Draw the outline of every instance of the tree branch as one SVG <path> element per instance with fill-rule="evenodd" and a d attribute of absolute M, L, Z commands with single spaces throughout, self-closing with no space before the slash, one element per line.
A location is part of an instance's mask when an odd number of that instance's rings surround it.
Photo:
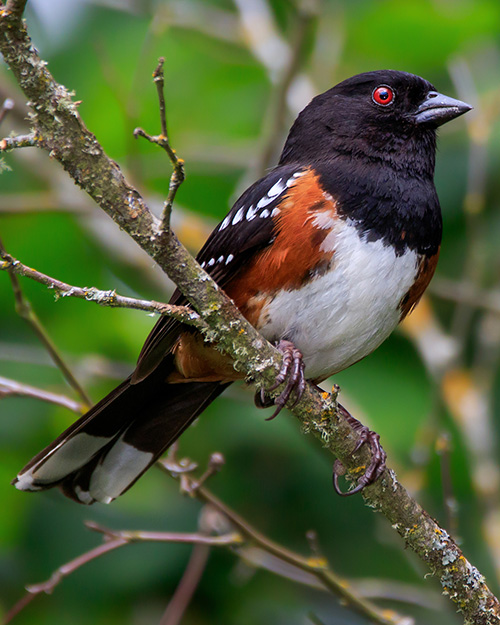
<path fill-rule="evenodd" d="M 186 306 L 177 306 L 149 300 L 144 300 L 118 295 L 115 290 L 102 291 L 94 287 L 79 287 L 70 285 L 51 277 L 25 265 L 5 252 L 0 248 L 0 256 L 3 260 L 0 264 L 0 271 L 5 270 L 18 275 L 30 278 L 54 291 L 56 300 L 60 297 L 73 297 L 96 303 L 102 306 L 117 308 L 126 308 L 144 311 L 172 317 L 187 325 L 192 325 L 205 330 L 207 326 L 195 311 Z"/>
<path fill-rule="evenodd" d="M 18 148 L 27 147 L 35 147 L 37 144 L 37 136 L 33 133 L 29 134 L 3 138 L 0 142 L 0 151 L 7 151 Z"/>
<path fill-rule="evenodd" d="M 75 376 L 42 323 L 23 292 L 17 276 L 13 270 L 11 265 L 1 267 L 8 271 L 11 282 L 15 300 L 16 311 L 20 317 L 24 319 L 31 327 L 68 383 L 81 398 L 88 409 L 93 403 L 91 398 Z M 0 239 L 0 258 L 6 256 L 2 241 Z"/>
<path fill-rule="evenodd" d="M 27 0 L 8 0 L 4 9 L 6 13 L 10 15 L 15 22 L 19 22 L 22 18 L 26 4 L 27 4 Z"/>
<path fill-rule="evenodd" d="M 160 625 L 178 625 L 181 621 L 188 606 L 200 581 L 206 566 L 210 552 L 210 546 L 198 544 L 193 546 L 193 548 L 188 564 L 172 598 L 169 602 L 159 624 Z"/>
<path fill-rule="evenodd" d="M 173 203 L 178 189 L 185 179 L 184 164 L 184 160 L 178 157 L 175 150 L 171 146 L 168 135 L 166 116 L 166 106 L 164 92 L 164 74 L 163 67 L 165 60 L 162 56 L 153 74 L 153 80 L 157 88 L 160 114 L 161 135 L 152 136 L 147 133 L 141 128 L 135 128 L 134 133 L 135 138 L 142 136 L 152 143 L 156 144 L 166 151 L 173 167 L 173 171 L 170 178 L 168 195 L 164 205 L 160 230 L 163 234 L 170 230 L 170 221 Z"/>
<path fill-rule="evenodd" d="M 271 386 L 281 363 L 281 355 L 249 325 L 229 299 L 200 267 L 170 231 L 163 231 L 137 190 L 127 182 L 117 164 L 108 157 L 94 136 L 84 125 L 68 90 L 56 82 L 33 47 L 20 16 L 24 2 L 20 0 L 0 5 L 0 50 L 32 107 L 31 122 L 39 139 L 39 145 L 59 161 L 75 182 L 87 192 L 159 265 L 179 287 L 209 327 L 204 333 L 206 339 L 215 343 L 233 358 L 235 368 L 254 381 L 259 389 Z M 481 574 L 468 562 L 452 539 L 409 495 L 397 481 L 393 472 L 388 469 L 377 483 L 365 490 L 364 497 L 370 506 L 384 513 L 408 546 L 416 552 L 432 573 L 439 577 L 444 590 L 464 615 L 467 623 L 482 625 L 500 623 L 500 604 L 488 588 Z M 320 393 L 309 385 L 301 400 L 292 411 L 301 421 L 305 429 L 321 439 L 327 448 L 340 459 L 351 475 L 355 476 L 368 462 L 369 452 L 362 448 L 353 458 L 350 453 L 358 437 L 351 428 L 336 412 L 335 397 Z"/>
<path fill-rule="evenodd" d="M 75 401 L 70 398 L 63 395 L 53 393 L 0 376 L 0 399 L 10 396 L 22 396 L 37 399 L 46 402 L 62 406 L 80 415 L 84 413 L 86 409 L 85 405 Z"/>

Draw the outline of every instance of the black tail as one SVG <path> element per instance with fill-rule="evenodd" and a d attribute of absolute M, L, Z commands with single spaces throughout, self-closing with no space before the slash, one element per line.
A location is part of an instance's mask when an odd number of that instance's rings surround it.
<path fill-rule="evenodd" d="M 96 501 L 109 503 L 128 489 L 182 433 L 205 408 L 227 387 L 228 383 L 210 382 L 193 382 L 178 384 L 168 384 L 164 381 L 167 374 L 165 367 L 161 366 L 139 384 L 131 384 L 131 378 L 127 379 L 59 436 L 55 441 L 31 460 L 13 482 L 18 489 L 31 491 L 42 490 L 57 486 L 69 497 L 81 503 L 90 504 Z"/>

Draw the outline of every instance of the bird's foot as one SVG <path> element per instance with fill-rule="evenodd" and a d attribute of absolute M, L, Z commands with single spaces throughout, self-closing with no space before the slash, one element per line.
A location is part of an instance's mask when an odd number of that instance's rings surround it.
<path fill-rule="evenodd" d="M 304 366 L 302 353 L 298 350 L 292 342 L 284 340 L 280 340 L 276 347 L 283 353 L 283 362 L 280 370 L 276 377 L 275 382 L 269 389 L 262 390 L 255 395 L 255 403 L 258 408 L 266 408 L 274 405 L 276 408 L 275 412 L 265 420 L 271 420 L 275 418 L 286 404 L 294 392 L 295 399 L 291 407 L 295 406 L 300 399 L 304 391 L 306 382 L 304 374 Z M 267 393 L 272 391 L 285 382 L 287 382 L 285 388 L 275 400 L 269 397 Z"/>
<path fill-rule="evenodd" d="M 374 483 L 383 473 L 386 468 L 386 454 L 380 443 L 380 437 L 377 433 L 372 431 L 357 420 L 342 406 L 338 403 L 338 409 L 347 421 L 359 435 L 359 439 L 352 453 L 356 453 L 364 444 L 369 444 L 371 451 L 371 460 L 369 465 L 365 471 L 358 480 L 356 486 L 345 493 L 340 489 L 338 480 L 345 470 L 342 464 L 338 459 L 333 466 L 333 485 L 337 494 L 341 496 L 351 496 L 361 491 L 367 486 Z"/>

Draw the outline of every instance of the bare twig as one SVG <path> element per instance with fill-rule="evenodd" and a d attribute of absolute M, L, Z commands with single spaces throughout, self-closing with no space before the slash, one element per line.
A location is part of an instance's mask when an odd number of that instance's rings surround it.
<path fill-rule="evenodd" d="M 27 277 L 46 286 L 54 291 L 56 298 L 73 297 L 96 303 L 103 306 L 118 308 L 126 308 L 144 311 L 172 317 L 188 325 L 192 325 L 202 328 L 207 327 L 198 314 L 187 306 L 176 306 L 149 300 L 144 300 L 118 295 L 115 290 L 102 291 L 94 287 L 79 287 L 70 285 L 49 276 L 27 266 L 0 249 L 0 256 L 3 260 L 0 264 L 0 271 L 6 269 L 9 273 Z"/>
<path fill-rule="evenodd" d="M 51 576 L 48 580 L 39 584 L 27 586 L 27 590 L 29 594 L 24 597 L 5 615 L 3 623 L 6 625 L 12 621 L 14 617 L 18 614 L 41 593 L 51 594 L 55 588 L 63 579 L 71 574 L 85 564 L 109 552 L 127 544 L 126 540 L 122 538 L 117 538 L 104 543 L 58 568 Z"/>
<path fill-rule="evenodd" d="M 162 617 L 159 625 L 178 625 L 181 621 L 184 614 L 200 581 L 207 564 L 208 558 L 210 551 L 210 547 L 206 545 L 196 544 L 193 548 L 189 561 L 182 577 L 175 592 Z"/>
<path fill-rule="evenodd" d="M 197 544 L 217 546 L 235 546 L 241 544 L 242 539 L 239 534 L 234 532 L 219 536 L 208 536 L 204 534 L 196 533 L 188 533 L 137 531 L 115 531 L 93 522 L 86 522 L 86 526 L 93 531 L 103 534 L 107 540 L 115 540 L 120 539 L 127 543 L 143 542 L 180 543 Z"/>
<path fill-rule="evenodd" d="M 47 391 L 0 376 L 0 400 L 5 397 L 14 396 L 22 396 L 36 399 L 64 407 L 76 413 L 81 414 L 85 411 L 85 407 L 82 403 L 77 402 L 66 396 Z"/>
<path fill-rule="evenodd" d="M 456 540 L 458 539 L 458 533 L 459 529 L 458 520 L 458 503 L 454 493 L 454 490 L 451 467 L 451 438 L 449 433 L 445 431 L 440 433 L 436 442 L 436 449 L 440 457 L 441 479 L 443 495 L 443 500 L 446 513 L 447 527 Z"/>
<path fill-rule="evenodd" d="M 8 271 L 11 282 L 15 300 L 16 310 L 20 317 L 27 321 L 49 354 L 56 365 L 60 370 L 68 383 L 81 398 L 88 408 L 93 404 L 92 400 L 85 390 L 80 384 L 74 375 L 45 328 L 23 292 L 16 274 L 12 266 L 7 259 L 7 266 L 1 267 Z M 0 257 L 5 259 L 6 253 L 1 241 L 0 240 Z"/>
<path fill-rule="evenodd" d="M 51 594 L 58 585 L 67 577 L 86 564 L 114 550 L 129 544 L 139 542 L 150 542 L 183 543 L 198 545 L 235 546 L 241 543 L 241 537 L 235 533 L 219 536 L 208 536 L 196 533 L 189 534 L 183 533 L 128 531 L 115 531 L 92 522 L 87 522 L 86 526 L 90 529 L 104 535 L 104 543 L 81 555 L 58 568 L 45 582 L 27 586 L 28 596 L 23 597 L 7 614 L 4 618 L 3 624 L 6 625 L 36 597 L 42 593 Z"/>
<path fill-rule="evenodd" d="M 10 137 L 5 138 L 0 141 L 0 151 L 6 151 L 19 148 L 26 147 L 36 147 L 38 139 L 34 133 L 29 134 Z"/>
<path fill-rule="evenodd" d="M 167 131 L 166 112 L 166 107 L 164 93 L 164 74 L 163 67 L 165 60 L 162 56 L 153 74 L 153 79 L 157 88 L 160 114 L 161 131 L 160 135 L 152 136 L 147 133 L 141 128 L 134 129 L 134 137 L 142 136 L 149 141 L 158 145 L 165 150 L 172 164 L 173 170 L 169 184 L 169 191 L 164 204 L 160 232 L 167 232 L 170 228 L 170 223 L 172 208 L 176 193 L 179 187 L 185 179 L 184 164 L 184 160 L 178 157 L 175 150 L 171 147 Z"/>

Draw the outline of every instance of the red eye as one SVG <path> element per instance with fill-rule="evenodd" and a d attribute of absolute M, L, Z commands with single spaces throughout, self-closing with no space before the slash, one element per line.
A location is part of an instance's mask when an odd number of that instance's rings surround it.
<path fill-rule="evenodd" d="M 394 91 L 388 86 L 383 85 L 378 87 L 373 91 L 372 96 L 373 101 L 377 104 L 382 106 L 386 106 L 392 103 L 394 99 Z"/>

